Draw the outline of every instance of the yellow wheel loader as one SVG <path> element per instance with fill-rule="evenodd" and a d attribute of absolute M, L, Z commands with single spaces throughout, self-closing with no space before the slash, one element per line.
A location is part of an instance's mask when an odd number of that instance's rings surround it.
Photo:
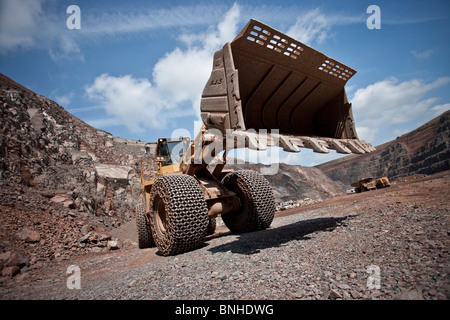
<path fill-rule="evenodd" d="M 270 227 L 275 213 L 275 204 L 271 187 L 262 174 L 248 170 L 235 172 L 224 170 L 227 152 L 236 148 L 247 148 L 255 150 L 266 150 L 268 146 L 280 147 L 287 152 L 300 152 L 300 148 L 309 148 L 316 152 L 327 153 L 332 149 L 339 153 L 367 153 L 375 150 L 369 143 L 358 139 L 353 118 L 351 105 L 347 100 L 344 85 L 357 71 L 256 20 L 250 20 L 236 38 L 214 54 L 211 75 L 204 88 L 201 100 L 201 116 L 203 125 L 193 142 L 188 138 L 162 138 L 158 140 L 154 158 L 143 161 L 141 165 L 142 203 L 136 207 L 139 247 L 144 248 L 156 245 L 161 255 L 174 255 L 198 248 L 202 245 L 208 233 L 214 233 L 215 219 L 219 214 L 231 232 L 240 233 L 261 230 Z"/>

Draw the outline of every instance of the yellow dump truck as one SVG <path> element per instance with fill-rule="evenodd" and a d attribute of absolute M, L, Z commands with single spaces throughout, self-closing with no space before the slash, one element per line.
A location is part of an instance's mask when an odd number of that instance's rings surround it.
<path fill-rule="evenodd" d="M 389 179 L 387 177 L 383 177 L 376 179 L 370 177 L 358 181 L 351 184 L 355 191 L 355 193 L 358 193 L 383 188 L 391 186 L 390 185 Z"/>
<path fill-rule="evenodd" d="M 143 248 L 156 245 L 162 255 L 172 255 L 195 249 L 202 245 L 207 234 L 214 231 L 216 217 L 220 215 L 228 229 L 237 233 L 261 230 L 270 227 L 275 213 L 275 205 L 272 189 L 265 177 L 258 172 L 246 170 L 233 172 L 224 170 L 227 152 L 236 148 L 248 148 L 262 151 L 271 146 L 278 146 L 288 152 L 300 152 L 300 148 L 309 148 L 316 152 L 327 153 L 331 150 L 341 153 L 366 153 L 376 150 L 368 143 L 357 138 L 351 105 L 348 101 L 344 86 L 351 77 L 355 75 L 355 70 L 256 20 L 251 20 L 231 43 L 226 43 L 212 58 L 212 71 L 202 93 L 200 108 L 203 126 L 192 143 L 188 137 L 158 139 L 154 158 L 143 161 L 141 167 L 142 203 L 136 207 L 139 247 Z"/>

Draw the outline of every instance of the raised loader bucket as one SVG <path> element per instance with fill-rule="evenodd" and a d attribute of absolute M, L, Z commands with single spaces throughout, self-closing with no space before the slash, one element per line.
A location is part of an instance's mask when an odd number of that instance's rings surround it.
<path fill-rule="evenodd" d="M 344 87 L 346 82 L 357 72 L 349 67 L 256 20 L 251 20 L 231 43 L 226 43 L 223 48 L 215 53 L 212 72 L 202 94 L 201 107 L 201 117 L 207 129 L 216 128 L 225 133 L 227 129 L 235 130 L 237 134 L 251 136 L 249 129 L 267 129 L 269 133 L 276 128 L 280 134 L 271 136 L 267 144 L 274 145 L 273 139 L 278 139 L 281 147 L 288 151 L 298 152 L 300 147 L 311 148 L 318 152 L 328 152 L 329 148 L 341 153 L 361 153 L 370 152 L 375 149 L 364 141 L 359 140 L 355 129 L 351 106 L 347 99 Z"/>

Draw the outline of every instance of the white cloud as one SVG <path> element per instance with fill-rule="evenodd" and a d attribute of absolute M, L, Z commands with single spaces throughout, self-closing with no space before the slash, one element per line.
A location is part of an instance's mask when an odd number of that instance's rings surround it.
<path fill-rule="evenodd" d="M 100 11 L 91 6 L 85 11 L 86 6 L 80 5 L 82 22 L 80 30 L 67 30 L 66 25 L 66 20 L 69 16 L 66 12 L 63 4 L 53 3 L 49 0 L 0 0 L 0 54 L 22 50 L 28 50 L 33 49 L 46 50 L 54 62 L 69 60 L 84 61 L 82 46 L 91 43 L 142 33 L 156 32 L 162 29 L 185 27 L 212 24 L 220 18 L 220 12 L 225 9 L 224 5 L 210 5 L 204 4 L 185 6 L 170 6 L 166 8 L 144 6 L 131 9 L 119 12 L 113 6 L 105 7 Z"/>
<path fill-rule="evenodd" d="M 66 35 L 61 34 L 56 44 L 48 49 L 48 52 L 52 60 L 55 62 L 66 60 L 85 61 L 84 56 L 80 48 L 74 38 Z"/>
<path fill-rule="evenodd" d="M 67 107 L 70 105 L 71 101 L 74 96 L 74 93 L 72 92 L 69 93 L 64 95 L 58 95 L 54 93 L 53 94 L 54 97 L 53 98 L 56 102 L 66 108 Z"/>
<path fill-rule="evenodd" d="M 88 121 L 88 123 L 92 126 L 96 128 L 107 128 L 109 127 L 123 125 L 123 121 L 119 118 L 115 117 L 110 117 L 108 118 L 104 118 L 96 119 Z M 135 129 L 136 133 L 137 132 L 141 131 L 139 129 Z"/>
<path fill-rule="evenodd" d="M 415 50 L 411 51 L 411 53 L 415 58 L 420 59 L 426 59 L 430 57 L 434 52 L 434 50 L 430 49 L 431 50 L 419 51 Z"/>
<path fill-rule="evenodd" d="M 211 71 L 212 59 L 212 54 L 207 50 L 200 48 L 195 48 L 184 50 L 177 48 L 164 57 L 158 61 L 153 70 L 153 77 L 155 85 L 162 96 L 170 97 L 173 102 L 177 103 L 188 100 L 194 103 L 199 102 L 200 95 Z"/>
<path fill-rule="evenodd" d="M 377 130 L 378 132 L 378 128 L 372 128 L 363 126 L 359 126 L 357 121 L 356 126 L 356 127 L 359 139 L 366 141 L 375 141 Z"/>
<path fill-rule="evenodd" d="M 318 7 L 316 9 L 309 11 L 302 15 L 297 18 L 296 22 L 287 32 L 287 34 L 300 41 L 306 44 L 310 44 L 315 41 L 322 43 L 327 37 L 331 26 L 326 17 Z"/>
<path fill-rule="evenodd" d="M 321 44 L 327 39 L 331 37 L 331 31 L 333 26 L 340 25 L 365 22 L 364 17 L 360 16 L 351 16 L 344 13 L 336 14 L 326 14 L 319 8 L 315 8 L 304 13 L 298 16 L 294 25 L 290 27 L 286 33 L 290 36 L 308 45 L 315 43 Z"/>
<path fill-rule="evenodd" d="M 35 44 L 36 26 L 38 26 L 43 19 L 42 12 L 41 1 L 33 0 L 24 0 L 20 1 L 14 0 L 2 0 L 0 3 L 0 51 L 2 53 L 19 48 L 29 48 Z"/>
<path fill-rule="evenodd" d="M 146 4 L 144 7 L 134 6 L 125 10 L 122 7 L 120 12 L 113 7 L 106 9 L 102 7 L 103 13 L 95 10 L 91 12 L 83 13 L 83 26 L 81 31 L 87 35 L 99 35 L 103 37 L 108 35 L 115 36 L 122 34 L 133 34 L 143 32 L 150 32 L 158 29 L 209 24 L 220 19 L 220 12 L 227 9 L 222 5 L 213 5 L 201 4 L 185 6 L 182 5 L 166 7 L 159 5 L 153 8 L 152 4 Z"/>
<path fill-rule="evenodd" d="M 78 44 L 80 32 L 71 32 L 66 28 L 65 19 L 68 17 L 65 12 L 57 14 L 47 8 L 54 7 L 47 5 L 49 0 L 1 0 L 0 5 L 0 53 L 3 54 L 20 50 L 31 50 L 33 49 L 46 50 L 53 61 L 70 60 L 84 61 L 84 57 Z"/>
<path fill-rule="evenodd" d="M 401 125 L 413 120 L 417 120 L 429 114 L 433 106 L 438 99 L 434 97 L 427 98 L 426 94 L 435 89 L 441 87 L 450 83 L 450 78 L 440 78 L 430 83 L 426 83 L 421 79 L 416 79 L 400 82 L 395 78 L 391 78 L 371 84 L 365 88 L 358 89 L 354 94 L 351 100 L 353 106 L 358 133 L 370 142 L 375 142 L 376 137 L 380 130 L 386 130 L 392 127 Z"/>
<path fill-rule="evenodd" d="M 153 78 L 156 86 L 161 94 L 171 96 L 174 103 L 179 103 L 183 101 L 190 101 L 198 116 L 200 103 L 201 93 L 210 74 L 212 66 L 212 59 L 214 52 L 221 48 L 224 43 L 231 40 L 235 37 L 240 14 L 240 7 L 235 3 L 225 15 L 215 28 L 204 33 L 196 34 L 187 34 L 181 35 L 179 39 L 188 47 L 184 49 L 177 48 L 158 61 L 153 70 Z"/>
<path fill-rule="evenodd" d="M 166 125 L 166 117 L 160 113 L 162 109 L 170 109 L 171 105 L 165 105 L 165 100 L 161 99 L 147 78 L 135 78 L 130 75 L 115 77 L 107 74 L 103 74 L 95 79 L 94 83 L 86 88 L 87 93 L 89 98 L 100 105 L 110 117 L 108 120 L 97 121 L 92 122 L 103 127 L 105 124 L 112 125 L 125 125 L 130 131 L 135 133 L 143 131 L 142 125 L 148 125 L 156 128 L 160 128 Z"/>
<path fill-rule="evenodd" d="M 450 110 L 450 103 L 448 103 L 446 104 L 438 105 L 431 108 L 432 115 L 435 117 L 438 116 L 447 111 Z"/>
<path fill-rule="evenodd" d="M 82 112 L 98 110 L 102 110 L 103 108 L 103 107 L 96 105 L 98 106 L 92 106 L 82 107 L 72 108 L 68 109 L 69 112 L 73 114 L 79 113 Z M 104 127 L 103 125 L 102 127 Z"/>
<path fill-rule="evenodd" d="M 86 6 L 80 5 L 81 11 L 82 26 L 80 30 L 67 30 L 65 22 L 68 17 L 64 10 L 61 15 L 60 9 L 46 4 L 50 0 L 1 0 L 0 21 L 0 53 L 10 52 L 20 49 L 32 49 L 36 48 L 47 50 L 50 56 L 55 62 L 69 60 L 84 61 L 82 47 L 89 44 L 107 40 L 118 39 L 132 35 L 147 34 L 164 29 L 174 31 L 174 35 L 186 44 L 197 45 L 202 41 L 202 47 L 208 50 L 224 43 L 223 39 L 232 40 L 236 34 L 236 22 L 241 18 L 241 6 L 235 3 L 215 29 L 205 39 L 204 34 L 183 34 L 181 30 L 195 26 L 206 26 L 215 23 L 222 18 L 221 13 L 227 10 L 226 4 L 208 4 L 204 3 L 191 5 L 166 6 L 158 6 L 146 5 L 141 7 L 123 8 L 119 9 L 112 6 L 99 9 L 89 7 L 90 10 L 85 10 Z M 306 43 L 316 42 L 320 43 L 330 36 L 331 28 L 335 25 L 362 22 L 361 18 L 344 14 L 325 14 L 321 9 L 317 8 L 298 15 L 298 7 L 290 8 L 278 6 L 251 6 L 244 4 L 246 18 L 257 16 L 266 20 L 285 22 L 295 20 L 295 24 L 289 29 L 288 34 Z"/>
<path fill-rule="evenodd" d="M 409 132 L 409 130 L 405 129 L 395 129 L 393 132 L 391 139 L 394 139 L 403 135 Z"/>
<path fill-rule="evenodd" d="M 110 117 L 110 120 L 91 121 L 91 124 L 104 125 L 126 125 L 131 132 L 142 132 L 145 127 L 152 128 L 162 128 L 166 126 L 168 120 L 177 117 L 183 117 L 196 114 L 198 118 L 201 93 L 211 71 L 213 54 L 227 41 L 231 41 L 235 35 L 241 7 L 235 4 L 224 16 L 217 26 L 204 33 L 198 34 L 187 34 L 179 38 L 188 47 L 184 49 L 178 47 L 160 59 L 153 68 L 153 84 L 146 78 L 136 78 L 130 75 L 116 77 L 106 74 L 97 77 L 93 83 L 86 87 L 88 97 L 104 109 Z"/>

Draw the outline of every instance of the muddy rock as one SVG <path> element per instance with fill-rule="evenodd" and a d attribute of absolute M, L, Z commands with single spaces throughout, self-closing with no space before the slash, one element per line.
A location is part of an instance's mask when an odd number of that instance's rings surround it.
<path fill-rule="evenodd" d="M 29 267 L 30 265 L 30 260 L 28 257 L 18 253 L 12 253 L 6 262 L 5 266 L 8 267 L 17 266 L 20 268 L 22 268 L 26 266 Z"/>
<path fill-rule="evenodd" d="M 33 230 L 27 229 L 23 229 L 23 230 L 17 233 L 17 237 L 22 240 L 26 242 L 33 243 L 39 242 L 41 238 L 39 233 Z"/>
<path fill-rule="evenodd" d="M 1 274 L 4 277 L 11 278 L 15 276 L 20 273 L 20 268 L 17 266 L 9 266 L 11 267 L 6 267 L 2 269 Z"/>
<path fill-rule="evenodd" d="M 109 250 L 115 250 L 119 249 L 119 246 L 118 241 L 114 240 L 110 240 L 107 242 L 107 246 Z"/>

